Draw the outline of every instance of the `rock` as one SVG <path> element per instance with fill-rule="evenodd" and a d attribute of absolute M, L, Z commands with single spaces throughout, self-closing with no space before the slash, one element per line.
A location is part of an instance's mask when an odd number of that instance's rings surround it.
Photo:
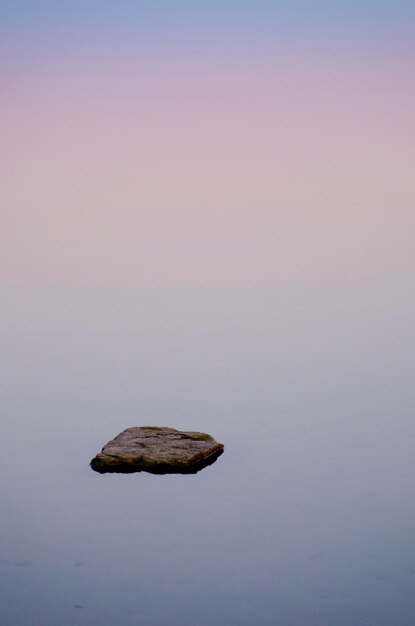
<path fill-rule="evenodd" d="M 145 426 L 128 428 L 119 434 L 104 446 L 101 452 L 94 457 L 91 462 L 92 469 L 100 473 L 113 472 L 127 473 L 131 472 L 144 471 L 157 474 L 174 473 L 194 473 L 213 463 L 223 451 L 224 445 L 217 442 L 208 434 L 197 432 L 185 432 L 165 427 Z"/>

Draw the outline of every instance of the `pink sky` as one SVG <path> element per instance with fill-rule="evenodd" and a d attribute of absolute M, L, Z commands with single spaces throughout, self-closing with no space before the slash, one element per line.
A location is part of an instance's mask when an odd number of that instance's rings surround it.
<path fill-rule="evenodd" d="M 7 284 L 104 283 L 169 283 L 280 280 L 369 276 L 385 272 L 407 273 L 413 271 L 415 94 L 411 81 L 411 59 L 404 54 L 338 52 L 334 57 L 314 51 L 312 55 L 302 52 L 257 58 L 171 59 L 56 65 L 52 62 L 3 75 L 0 211 L 2 216 L 2 249 L 1 280 Z"/>

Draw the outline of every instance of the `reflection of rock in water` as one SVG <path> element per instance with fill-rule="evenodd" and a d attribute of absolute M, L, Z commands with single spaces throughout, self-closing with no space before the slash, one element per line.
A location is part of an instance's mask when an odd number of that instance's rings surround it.
<path fill-rule="evenodd" d="M 185 432 L 165 427 L 146 426 L 128 428 L 105 445 L 101 452 L 94 457 L 91 462 L 92 469 L 100 473 L 112 472 L 127 473 L 144 471 L 156 474 L 177 473 L 185 474 L 197 472 L 216 461 L 224 449 L 223 444 L 217 442 L 208 434 L 197 432 Z"/>

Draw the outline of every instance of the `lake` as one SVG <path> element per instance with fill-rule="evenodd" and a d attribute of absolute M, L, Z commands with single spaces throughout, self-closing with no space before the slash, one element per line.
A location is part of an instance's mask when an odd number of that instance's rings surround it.
<path fill-rule="evenodd" d="M 0 619 L 3 626 L 81 626 L 90 624 L 133 626 L 412 626 L 415 619 L 415 548 L 413 347 L 413 309 L 393 282 L 318 283 L 151 287 L 6 287 L 2 310 L 2 392 Z M 101 447 L 126 426 L 155 425 L 208 432 L 225 445 L 225 453 L 211 466 L 194 475 L 96 474 L 88 464 Z"/>

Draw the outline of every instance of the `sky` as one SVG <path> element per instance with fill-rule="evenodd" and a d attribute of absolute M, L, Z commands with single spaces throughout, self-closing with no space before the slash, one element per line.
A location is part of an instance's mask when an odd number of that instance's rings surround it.
<path fill-rule="evenodd" d="M 3 1 L 0 6 L 0 147 L 1 285 L 9 287 L 72 285 L 213 285 L 359 281 L 409 285 L 413 277 L 415 105 L 414 62 L 415 4 L 405 1 L 228 2 L 126 1 L 119 3 L 95 0 L 84 2 Z"/>

